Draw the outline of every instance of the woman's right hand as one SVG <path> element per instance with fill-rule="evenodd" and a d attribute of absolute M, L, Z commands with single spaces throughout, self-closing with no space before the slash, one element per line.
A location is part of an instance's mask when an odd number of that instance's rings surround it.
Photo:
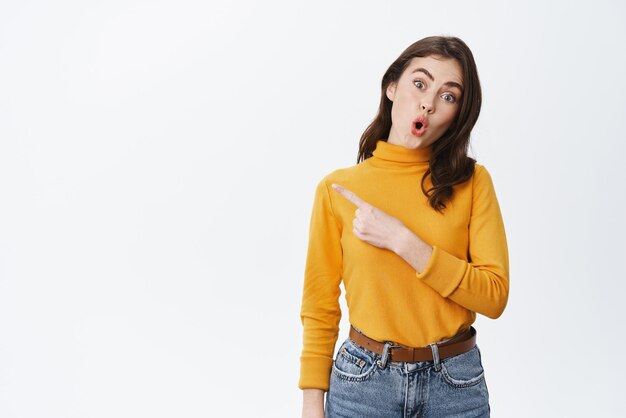
<path fill-rule="evenodd" d="M 302 418 L 324 418 L 324 391 L 320 389 L 303 389 L 303 403 Z"/>

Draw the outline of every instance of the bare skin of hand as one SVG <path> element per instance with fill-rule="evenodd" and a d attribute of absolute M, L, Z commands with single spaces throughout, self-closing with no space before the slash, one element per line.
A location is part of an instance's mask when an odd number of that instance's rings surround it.
<path fill-rule="evenodd" d="M 303 401 L 302 418 L 324 418 L 324 391 L 320 389 L 303 389 Z"/>
<path fill-rule="evenodd" d="M 332 188 L 357 206 L 353 223 L 353 232 L 359 239 L 377 247 L 390 250 L 400 256 L 418 272 L 422 272 L 427 265 L 432 252 L 432 247 L 426 243 L 408 228 L 398 219 L 363 200 L 353 192 L 337 184 L 332 183 Z"/>

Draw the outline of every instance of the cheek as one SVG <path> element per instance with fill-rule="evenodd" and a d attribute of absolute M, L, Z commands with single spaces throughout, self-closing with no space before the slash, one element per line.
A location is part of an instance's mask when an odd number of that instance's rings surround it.
<path fill-rule="evenodd" d="M 436 125 L 436 130 L 432 130 L 438 134 L 439 135 L 443 134 L 452 124 L 454 121 L 456 114 L 455 112 L 449 112 L 451 113 L 439 114 L 440 118 L 436 121 L 437 127 Z"/>
<path fill-rule="evenodd" d="M 392 105 L 392 114 L 398 123 L 401 120 L 410 118 L 412 114 L 411 110 L 410 101 L 403 97 L 399 97 L 397 96 Z"/>
<path fill-rule="evenodd" d="M 449 109 L 443 116 L 442 121 L 442 125 L 448 126 L 452 124 L 454 121 L 456 117 L 458 112 L 457 108 L 453 108 L 455 109 Z"/>
<path fill-rule="evenodd" d="M 398 91 L 395 98 L 394 102 L 394 106 L 398 107 L 399 110 L 407 110 L 413 106 L 417 102 L 416 98 L 411 95 L 404 92 Z"/>

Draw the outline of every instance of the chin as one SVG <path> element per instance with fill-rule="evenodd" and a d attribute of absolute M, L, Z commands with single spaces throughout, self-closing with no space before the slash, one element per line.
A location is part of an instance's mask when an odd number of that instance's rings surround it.
<path fill-rule="evenodd" d="M 416 137 L 411 133 L 408 134 L 409 141 L 411 144 L 415 144 L 416 145 L 419 147 L 425 146 L 425 143 L 428 141 L 423 137 Z"/>

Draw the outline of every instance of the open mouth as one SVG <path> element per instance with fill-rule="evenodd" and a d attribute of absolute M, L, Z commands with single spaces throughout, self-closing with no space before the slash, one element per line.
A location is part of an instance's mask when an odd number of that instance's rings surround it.
<path fill-rule="evenodd" d="M 427 122 L 424 118 L 420 117 L 413 121 L 415 122 L 414 123 L 412 129 L 412 134 L 416 136 L 420 136 L 425 133 Z"/>

